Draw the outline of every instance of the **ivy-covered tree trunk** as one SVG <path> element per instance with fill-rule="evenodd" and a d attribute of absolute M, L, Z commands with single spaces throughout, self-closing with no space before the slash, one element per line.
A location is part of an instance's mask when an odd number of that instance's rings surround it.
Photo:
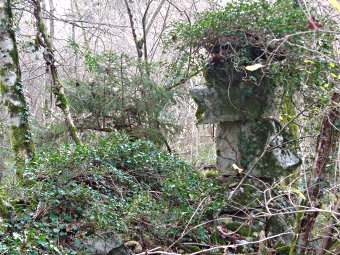
<path fill-rule="evenodd" d="M 32 158 L 35 153 L 35 149 L 30 130 L 28 119 L 28 108 L 23 91 L 23 87 L 21 81 L 21 72 L 19 64 L 18 50 L 16 44 L 15 33 L 13 27 L 13 19 L 10 0 L 0 0 L 0 17 L 1 21 L 0 32 L 0 84 L 1 100 L 7 109 L 9 117 L 7 122 L 10 132 L 10 136 L 12 147 L 18 163 L 22 163 L 24 160 Z"/>
<path fill-rule="evenodd" d="M 68 129 L 71 137 L 77 144 L 82 143 L 77 133 L 77 130 L 70 112 L 69 104 L 64 92 L 64 88 L 59 78 L 57 70 L 55 63 L 55 58 L 54 53 L 53 46 L 47 34 L 45 26 L 42 17 L 41 0 L 32 0 L 34 11 L 34 15 L 36 19 L 37 34 L 36 43 L 44 49 L 44 59 L 48 68 L 47 69 L 51 76 L 52 84 L 52 91 L 56 98 L 56 105 L 61 109 L 63 113 L 65 118 L 65 122 Z"/>

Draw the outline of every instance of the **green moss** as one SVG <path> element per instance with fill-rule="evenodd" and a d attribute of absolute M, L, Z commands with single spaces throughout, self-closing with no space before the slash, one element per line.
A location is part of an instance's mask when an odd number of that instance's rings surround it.
<path fill-rule="evenodd" d="M 238 148 L 241 154 L 241 167 L 246 168 L 250 163 L 254 161 L 257 156 L 262 152 L 266 143 L 269 132 L 273 132 L 273 128 L 268 120 L 261 120 L 257 121 L 253 121 L 250 127 L 250 133 L 249 135 L 242 131 L 239 135 L 239 141 Z"/>
<path fill-rule="evenodd" d="M 2 82 L 0 82 L 0 94 L 4 94 L 8 93 L 9 90 L 7 86 Z"/>
<path fill-rule="evenodd" d="M 210 61 L 207 65 L 204 71 L 204 79 L 205 77 L 207 87 L 216 89 L 216 93 L 218 94 L 217 102 L 212 102 L 218 109 L 219 107 L 221 113 L 226 112 L 239 115 L 241 119 L 259 119 L 264 112 L 267 106 L 268 100 L 268 96 L 272 94 L 274 89 L 274 83 L 267 78 L 263 79 L 262 71 L 254 72 L 248 78 L 244 71 L 236 70 L 231 60 L 224 60 Z M 198 110 L 200 117 L 205 109 L 202 108 Z M 195 102 L 199 104 L 198 100 Z"/>
<path fill-rule="evenodd" d="M 19 164 L 24 162 L 25 159 L 29 158 L 33 158 L 35 154 L 35 147 L 30 134 L 29 131 L 29 127 L 28 129 L 27 124 L 23 125 L 22 124 L 17 127 L 18 126 L 12 126 L 10 127 L 11 135 L 11 145 L 13 150 L 16 155 Z"/>
<path fill-rule="evenodd" d="M 45 27 L 43 23 L 44 22 L 39 22 L 38 25 L 38 29 L 40 33 L 45 33 Z"/>
<path fill-rule="evenodd" d="M 11 126 L 11 139 L 12 147 L 15 152 L 19 152 L 23 149 L 25 145 L 24 143 L 26 134 L 22 128 L 14 126 Z"/>
<path fill-rule="evenodd" d="M 296 109 L 294 105 L 290 96 L 286 95 L 284 98 L 282 106 L 283 118 L 282 122 L 285 124 L 286 124 L 293 119 L 296 115 L 297 114 Z M 299 133 L 298 125 L 297 125 L 293 122 L 289 124 L 288 127 L 294 139 L 298 139 Z"/>
<path fill-rule="evenodd" d="M 202 175 L 206 177 L 207 178 L 216 178 L 220 176 L 220 172 L 216 169 L 210 169 L 202 171 Z"/>
<path fill-rule="evenodd" d="M 66 115 L 66 111 L 68 107 L 69 104 L 67 99 L 65 95 L 61 92 L 60 87 L 61 89 L 61 85 L 59 81 L 57 81 L 57 83 L 53 90 L 53 92 L 56 96 L 56 105 L 61 108 L 64 112 L 65 116 Z M 71 136 L 74 141 L 78 144 L 82 143 L 77 133 L 77 130 L 75 126 L 71 124 L 68 120 L 66 123 Z"/>
<path fill-rule="evenodd" d="M 252 231 L 251 230 L 247 225 L 242 225 L 242 223 L 236 222 L 232 222 L 227 224 L 226 223 L 226 228 L 231 231 L 235 231 L 240 235 L 244 237 L 252 236 L 251 235 Z"/>
<path fill-rule="evenodd" d="M 67 98 L 63 95 L 59 94 L 58 97 L 60 105 L 60 107 L 66 107 L 68 106 L 68 102 Z"/>
<path fill-rule="evenodd" d="M 200 103 L 200 101 L 197 97 L 193 96 L 192 97 L 193 99 L 197 105 L 197 108 L 195 116 L 196 116 L 197 121 L 198 125 L 203 119 L 203 116 L 206 110 L 206 109 L 204 105 Z"/>
<path fill-rule="evenodd" d="M 240 133 L 238 148 L 241 154 L 241 167 L 245 168 L 249 167 L 250 163 L 253 163 L 256 159 L 263 151 L 269 136 L 277 133 L 281 128 L 280 123 L 274 120 L 268 119 L 262 119 L 264 120 L 255 121 L 252 123 L 247 134 L 244 132 Z M 295 165 L 289 168 L 283 168 L 278 161 L 278 160 L 273 153 L 274 152 L 268 151 L 262 158 L 253 172 L 258 176 L 277 177 L 283 176 L 292 173 L 292 171 L 298 167 L 298 165 Z M 283 144 L 290 140 L 291 140 L 292 136 L 289 130 L 283 130 L 280 135 L 283 137 Z M 285 151 L 287 148 L 280 149 L 281 153 L 289 153 Z M 288 149 L 292 152 L 292 147 Z M 282 146 L 290 146 L 286 144 Z"/>
<path fill-rule="evenodd" d="M 19 56 L 18 52 L 16 47 L 13 48 L 15 49 L 12 49 L 9 53 L 13 60 L 14 64 L 15 65 L 17 65 L 18 64 Z"/>
<path fill-rule="evenodd" d="M 1 68 L 0 71 L 0 76 L 5 76 L 6 72 L 6 69 L 5 68 Z"/>
<path fill-rule="evenodd" d="M 205 92 L 207 97 L 204 101 L 201 96 L 192 97 L 198 106 L 196 116 L 198 123 L 201 123 L 206 116 L 210 121 L 215 118 L 217 119 L 222 116 L 230 116 L 231 119 L 246 120 L 255 120 L 260 119 L 268 107 L 269 96 L 273 94 L 275 84 L 268 78 L 263 78 L 263 74 L 261 71 L 251 72 L 252 76 L 235 68 L 230 59 L 222 59 L 214 61 L 210 61 L 206 66 L 203 72 L 207 88 Z M 205 101 L 209 100 L 209 106 Z"/>
<path fill-rule="evenodd" d="M 77 130 L 75 126 L 69 126 L 69 129 L 71 136 L 77 144 L 80 144 L 81 142 L 80 138 L 78 137 Z"/>

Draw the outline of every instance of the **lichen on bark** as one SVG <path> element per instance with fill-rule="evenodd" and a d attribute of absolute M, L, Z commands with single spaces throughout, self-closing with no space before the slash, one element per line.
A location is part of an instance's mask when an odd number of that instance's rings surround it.
<path fill-rule="evenodd" d="M 1 101 L 6 107 L 9 117 L 7 120 L 7 125 L 10 131 L 10 136 L 12 148 L 15 154 L 18 163 L 22 163 L 27 159 L 33 158 L 35 153 L 35 149 L 30 130 L 28 118 L 28 106 L 25 98 L 23 86 L 21 82 L 21 71 L 19 63 L 19 55 L 16 43 L 15 34 L 13 27 L 13 17 L 11 7 L 11 1 L 7 0 L 0 0 L 0 19 L 3 24 L 0 29 L 0 53 L 2 57 L 0 61 L 0 85 Z"/>
<path fill-rule="evenodd" d="M 48 35 L 47 36 L 46 28 L 43 22 L 42 15 L 41 2 L 37 0 L 32 0 L 34 10 L 34 14 L 36 21 L 36 26 L 38 31 L 36 41 L 44 50 L 44 60 L 45 60 L 48 72 L 50 74 L 52 81 L 52 91 L 55 96 L 56 100 L 56 104 L 62 111 L 64 115 L 66 125 L 69 131 L 70 137 L 78 144 L 82 143 L 77 133 L 77 130 L 74 123 L 66 96 L 64 92 L 64 88 L 59 78 L 57 68 L 55 64 L 56 60 L 55 59 L 53 46 L 51 41 Z"/>

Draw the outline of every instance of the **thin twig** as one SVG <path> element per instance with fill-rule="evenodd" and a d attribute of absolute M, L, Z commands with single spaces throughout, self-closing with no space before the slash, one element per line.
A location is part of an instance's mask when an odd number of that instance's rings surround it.
<path fill-rule="evenodd" d="M 201 200 L 201 201 L 197 207 L 195 211 L 191 216 L 187 224 L 181 234 L 179 238 L 167 248 L 171 249 L 170 248 L 172 247 L 182 239 L 185 235 L 190 224 L 197 213 L 201 207 L 203 203 L 207 198 L 206 196 L 205 198 Z"/>

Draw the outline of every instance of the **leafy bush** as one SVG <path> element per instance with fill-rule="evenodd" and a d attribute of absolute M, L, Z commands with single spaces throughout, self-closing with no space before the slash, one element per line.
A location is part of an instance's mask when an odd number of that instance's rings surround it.
<path fill-rule="evenodd" d="M 173 30 L 168 34 L 166 46 L 172 50 L 177 50 L 180 60 L 171 65 L 173 81 L 186 77 L 190 74 L 196 74 L 201 71 L 207 71 L 212 65 L 226 67 L 220 63 L 230 62 L 236 71 L 242 74 L 244 78 L 260 86 L 264 76 L 272 79 L 273 86 L 282 86 L 290 97 L 295 89 L 301 89 L 302 84 L 306 85 L 306 95 L 312 99 L 321 94 L 326 94 L 325 98 L 329 98 L 329 91 L 336 88 L 338 74 L 331 68 L 336 68 L 337 64 L 327 57 L 334 51 L 332 45 L 336 40 L 336 33 L 338 26 L 331 17 L 325 15 L 321 17 L 312 9 L 307 12 L 293 0 L 281 1 L 271 1 L 265 0 L 253 1 L 241 0 L 231 2 L 217 10 L 198 13 L 194 22 L 179 22 L 175 24 Z M 260 75 L 256 75 L 251 68 L 260 63 Z M 310 27 L 310 19 L 317 20 L 318 27 Z M 233 70 L 225 70 L 230 74 Z M 209 62 L 207 65 L 207 57 L 209 57 Z"/>
<path fill-rule="evenodd" d="M 76 122 L 80 130 L 86 130 L 88 129 L 106 131 L 114 129 L 119 130 L 123 130 L 131 135 L 141 138 L 145 138 L 159 144 L 164 144 L 165 137 L 173 135 L 178 129 L 166 111 L 174 103 L 173 92 L 168 90 L 161 86 L 159 79 L 159 64 L 143 64 L 125 54 L 119 54 L 112 52 L 105 52 L 97 55 L 85 54 L 85 60 L 89 79 L 71 81 L 67 89 L 71 106 L 76 116 Z"/>
<path fill-rule="evenodd" d="M 58 251 L 63 254 L 67 254 L 84 249 L 83 244 L 88 237 L 97 233 L 112 231 L 137 238 L 146 237 L 152 241 L 165 244 L 174 240 L 181 232 L 181 228 L 188 222 L 201 200 L 211 195 L 216 190 L 217 186 L 206 181 L 202 175 L 182 161 L 169 154 L 158 152 L 151 142 L 139 140 L 132 140 L 129 136 L 116 132 L 105 137 L 92 139 L 91 143 L 82 145 L 65 145 L 57 149 L 41 152 L 35 159 L 17 172 L 20 179 L 15 187 L 11 187 L 9 194 L 15 194 L 6 199 L 13 206 L 11 220 L 2 222 L 0 237 L 2 241 L 0 248 L 0 252 L 11 254 L 39 254 L 43 251 L 52 253 Z M 208 209 L 202 209 L 191 223 L 196 223 L 200 218 L 208 213 Z M 209 200 L 206 205 L 216 204 L 210 208 L 221 208 L 217 203 Z M 203 240 L 207 238 L 206 231 L 201 230 Z M 188 235 L 187 239 L 193 238 Z M 196 236 L 195 240 L 201 238 Z"/>

